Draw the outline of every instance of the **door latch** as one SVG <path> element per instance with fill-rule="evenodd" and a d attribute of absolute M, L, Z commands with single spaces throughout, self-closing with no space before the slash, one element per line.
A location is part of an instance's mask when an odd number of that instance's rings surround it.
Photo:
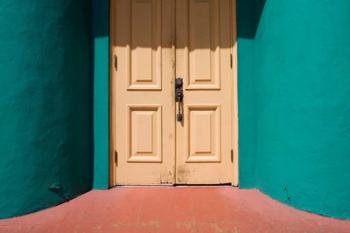
<path fill-rule="evenodd" d="M 177 121 L 181 122 L 183 119 L 183 100 L 184 96 L 183 91 L 183 79 L 178 77 L 175 81 L 175 102 L 178 103 L 178 112 L 176 117 L 177 119 Z"/>

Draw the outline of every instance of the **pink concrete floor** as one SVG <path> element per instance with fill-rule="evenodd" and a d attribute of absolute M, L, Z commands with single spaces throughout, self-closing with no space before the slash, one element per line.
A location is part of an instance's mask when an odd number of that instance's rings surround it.
<path fill-rule="evenodd" d="M 69 202 L 43 211 L 21 217 L 0 221 L 0 233 L 30 233 L 34 232 L 39 233 L 95 233 L 99 232 L 144 233 L 171 233 L 175 232 L 182 233 L 350 233 L 350 221 L 344 221 L 327 218 L 292 209 L 271 199 L 255 190 L 239 190 L 228 187 L 153 187 L 131 188 L 126 187 L 103 191 L 92 191 Z"/>

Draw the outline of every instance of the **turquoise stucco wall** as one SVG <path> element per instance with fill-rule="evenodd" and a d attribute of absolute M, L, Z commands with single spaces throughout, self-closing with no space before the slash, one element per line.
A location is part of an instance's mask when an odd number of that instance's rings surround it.
<path fill-rule="evenodd" d="M 91 189 L 92 174 L 91 151 L 91 89 L 89 41 L 90 15 L 89 2 L 82 0 L 57 0 L 53 1 L 39 0 L 24 1 L 20 0 L 0 0 L 0 153 L 0 218 L 20 215 L 55 205 Z"/>
<path fill-rule="evenodd" d="M 238 103 L 239 133 L 239 187 L 250 188 L 255 187 L 256 145 L 256 82 L 254 66 L 254 41 L 259 19 L 259 14 L 256 0 L 236 0 L 237 30 L 237 44 L 238 80 Z"/>
<path fill-rule="evenodd" d="M 294 207 L 324 215 L 340 218 L 350 218 L 350 107 L 349 103 L 350 97 L 350 2 L 346 0 L 331 1 L 301 0 L 263 0 L 249 1 L 256 6 L 252 8 L 248 1 L 239 1 L 239 39 L 238 43 L 239 53 L 239 93 L 240 145 L 240 187 L 256 187 L 272 197 Z M 247 10 L 248 16 L 243 14 L 240 10 Z M 245 26 L 251 26 L 247 34 Z"/>
<path fill-rule="evenodd" d="M 92 0 L 92 39 L 93 69 L 93 152 L 94 156 L 93 189 L 107 189 L 109 186 L 109 0 Z"/>

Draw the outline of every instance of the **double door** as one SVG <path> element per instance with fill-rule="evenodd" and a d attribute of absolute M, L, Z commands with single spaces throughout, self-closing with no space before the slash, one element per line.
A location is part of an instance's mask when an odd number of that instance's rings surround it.
<path fill-rule="evenodd" d="M 234 13 L 232 0 L 112 0 L 111 11 L 111 185 L 191 184 L 215 184 L 232 183 L 234 174 L 234 97 L 235 58 L 232 54 L 235 42 L 233 21 Z"/>

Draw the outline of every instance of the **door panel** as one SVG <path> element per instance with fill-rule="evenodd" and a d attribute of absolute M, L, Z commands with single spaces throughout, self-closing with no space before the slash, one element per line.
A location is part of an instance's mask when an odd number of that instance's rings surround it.
<path fill-rule="evenodd" d="M 184 129 L 186 129 L 185 135 L 186 143 L 186 152 L 188 155 L 186 162 L 220 162 L 221 158 L 220 149 L 220 138 L 221 134 L 220 119 L 220 106 L 216 105 L 187 105 L 185 108 L 185 116 L 188 120 L 185 123 Z"/>
<path fill-rule="evenodd" d="M 183 123 L 176 123 L 176 184 L 217 184 L 233 182 L 233 164 L 231 160 L 231 151 L 233 147 L 233 129 L 232 125 L 233 117 L 232 113 L 233 101 L 232 94 L 234 73 L 231 65 L 232 53 L 231 2 L 230 0 L 178 0 L 176 4 L 176 76 L 184 79 L 184 98 L 183 102 L 184 110 Z"/>
<path fill-rule="evenodd" d="M 141 185 L 174 183 L 175 149 L 175 105 L 173 95 L 173 83 L 175 72 L 175 52 L 173 39 L 174 35 L 174 12 L 175 6 L 173 0 L 113 0 L 112 5 L 112 53 L 116 60 L 111 70 L 112 95 L 112 138 L 114 156 L 112 169 L 114 174 L 111 178 L 113 185 Z"/>
<path fill-rule="evenodd" d="M 162 162 L 162 118 L 161 105 L 128 105 L 127 129 L 127 133 L 126 137 L 128 141 L 127 148 L 129 148 L 129 154 L 127 162 Z"/>
<path fill-rule="evenodd" d="M 188 41 L 189 53 L 187 54 L 189 61 L 189 68 L 188 66 L 189 75 L 186 80 L 188 84 L 186 88 L 189 90 L 192 89 L 220 89 L 220 48 L 218 38 L 219 40 L 219 7 L 218 9 L 219 1 L 199 1 L 190 0 L 188 3 Z"/>
<path fill-rule="evenodd" d="M 161 1 L 157 0 L 134 0 L 130 2 L 131 7 L 130 11 L 131 19 L 131 34 L 130 32 L 131 39 L 130 46 L 131 44 L 130 58 L 130 63 L 128 68 L 130 71 L 129 83 L 128 90 L 161 90 L 162 73 L 161 75 L 162 68 L 161 64 L 162 60 L 162 48 L 161 43 L 162 37 L 161 30 Z"/>

